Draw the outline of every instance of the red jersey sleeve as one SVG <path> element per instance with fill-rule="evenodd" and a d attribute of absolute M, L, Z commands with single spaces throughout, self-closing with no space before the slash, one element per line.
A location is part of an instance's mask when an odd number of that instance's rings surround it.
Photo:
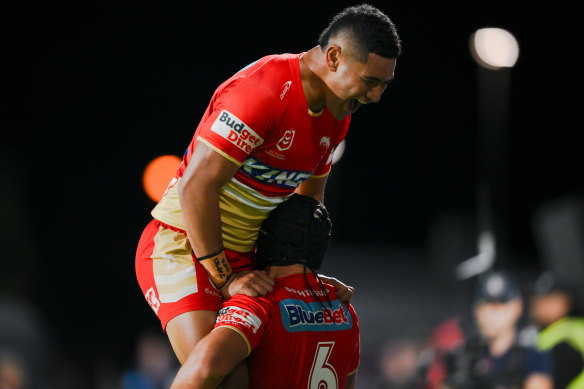
<path fill-rule="evenodd" d="M 278 97 L 277 92 L 280 88 L 280 75 L 275 75 L 266 70 L 259 64 L 250 70 L 242 71 L 240 75 L 235 75 L 220 86 L 214 95 L 206 113 L 198 128 L 198 137 L 203 140 L 217 151 L 240 165 L 246 158 L 250 154 L 265 141 L 270 131 L 276 129 L 282 114 L 281 110 L 285 108 Z"/>
<path fill-rule="evenodd" d="M 224 303 L 218 314 L 215 325 L 215 328 L 226 326 L 233 328 L 239 333 L 247 344 L 248 348 L 248 356 L 252 349 L 256 348 L 268 327 L 271 316 L 269 305 L 263 304 L 261 299 L 253 299 L 243 295 L 236 295 Z"/>

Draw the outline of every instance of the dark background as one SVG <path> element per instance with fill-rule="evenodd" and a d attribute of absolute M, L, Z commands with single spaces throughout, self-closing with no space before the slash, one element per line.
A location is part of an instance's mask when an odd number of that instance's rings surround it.
<path fill-rule="evenodd" d="M 142 190 L 141 175 L 148 161 L 162 154 L 182 155 L 215 87 L 243 66 L 266 54 L 306 51 L 315 46 L 319 32 L 337 12 L 352 1 L 237 4 L 214 2 L 189 5 L 50 5 L 12 10 L 4 15 L 3 37 L 5 102 L 2 129 L 2 256 L 1 290 L 31 303 L 39 311 L 58 350 L 80 377 L 93 377 L 99 359 L 121 367 L 131 364 L 135 335 L 145 328 L 157 328 L 158 322 L 143 299 L 135 279 L 133 265 L 135 248 L 154 204 Z M 522 6 L 509 2 L 408 2 L 372 2 L 390 15 L 403 41 L 403 55 L 397 62 L 396 77 L 379 104 L 363 107 L 354 115 L 344 158 L 333 168 L 327 198 L 335 224 L 334 243 L 358 247 L 385 246 L 415 250 L 419 267 L 431 263 L 429 251 L 432 227 L 442 214 L 472 215 L 476 212 L 478 168 L 477 109 L 477 66 L 469 54 L 469 35 L 479 27 L 502 27 L 513 33 L 521 46 L 519 60 L 510 73 L 510 97 L 504 191 L 509 265 L 538 268 L 541 264 L 532 229 L 533 212 L 544 203 L 582 188 L 580 179 L 576 179 L 574 144 L 566 138 L 566 129 L 542 126 L 546 108 L 540 102 L 539 90 L 542 83 L 539 44 Z M 358 268 L 376 270 L 365 258 L 358 258 Z"/>

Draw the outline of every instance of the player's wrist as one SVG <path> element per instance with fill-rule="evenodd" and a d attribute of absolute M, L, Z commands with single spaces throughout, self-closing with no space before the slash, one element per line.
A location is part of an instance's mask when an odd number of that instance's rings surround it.
<path fill-rule="evenodd" d="M 197 260 L 205 269 L 215 287 L 220 290 L 227 284 L 232 277 L 233 273 L 223 248 L 216 252 L 203 256 L 197 258 Z"/>
<path fill-rule="evenodd" d="M 222 295 L 223 295 L 224 299 L 227 299 L 231 297 L 231 293 L 229 292 L 229 288 L 233 281 L 234 281 L 236 277 L 235 273 L 231 273 L 228 278 L 226 282 L 219 288 L 218 288 Z"/>

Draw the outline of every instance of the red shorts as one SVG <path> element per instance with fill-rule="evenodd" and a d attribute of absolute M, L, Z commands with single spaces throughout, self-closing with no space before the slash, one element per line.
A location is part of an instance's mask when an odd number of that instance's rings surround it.
<path fill-rule="evenodd" d="M 221 294 L 212 283 L 204 269 L 196 259 L 184 231 L 168 225 L 154 219 L 144 229 L 137 248 L 135 265 L 137 280 L 148 303 L 158 317 L 164 330 L 171 319 L 183 313 L 191 311 L 204 310 L 218 311 L 223 298 Z M 240 253 L 224 249 L 233 271 L 252 270 L 251 253 Z"/>

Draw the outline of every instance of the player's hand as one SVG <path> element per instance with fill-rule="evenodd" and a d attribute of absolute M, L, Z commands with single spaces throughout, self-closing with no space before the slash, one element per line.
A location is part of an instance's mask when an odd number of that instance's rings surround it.
<path fill-rule="evenodd" d="M 245 271 L 234 273 L 228 282 L 220 289 L 225 299 L 237 294 L 241 294 L 253 297 L 262 296 L 272 291 L 274 285 L 274 281 L 265 271 L 257 270 Z"/>
<path fill-rule="evenodd" d="M 349 303 L 351 302 L 354 292 L 355 291 L 353 287 L 347 285 L 335 278 L 322 275 L 318 274 L 324 283 L 330 284 L 334 286 L 336 290 L 336 294 L 342 302 Z"/>

